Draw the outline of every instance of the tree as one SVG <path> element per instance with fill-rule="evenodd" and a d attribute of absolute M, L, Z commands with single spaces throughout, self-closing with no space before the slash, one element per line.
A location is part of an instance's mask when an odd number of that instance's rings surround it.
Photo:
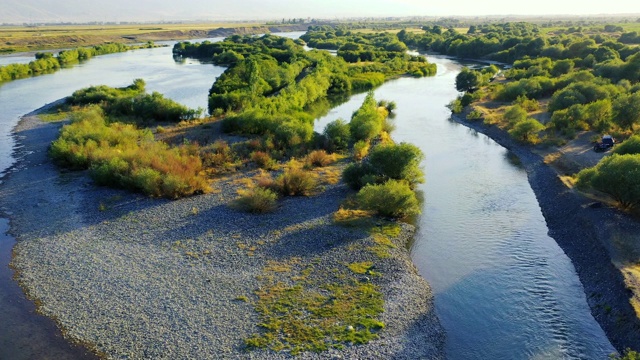
<path fill-rule="evenodd" d="M 352 116 L 350 124 L 350 129 L 351 135 L 354 140 L 369 140 L 380 134 L 384 118 L 381 115 L 377 110 L 378 106 L 373 94 L 373 92 L 369 92 L 362 105 Z"/>
<path fill-rule="evenodd" d="M 411 184 L 419 183 L 423 181 L 423 174 L 419 167 L 424 156 L 419 148 L 414 145 L 406 143 L 395 144 L 381 145 L 374 148 L 369 155 L 369 162 L 383 180 L 389 179 L 404 180 Z"/>
<path fill-rule="evenodd" d="M 629 154 L 623 155 L 613 154 L 600 161 L 595 167 L 583 170 L 578 175 L 578 181 L 577 185 L 583 187 L 589 185 L 612 196 L 622 207 L 629 208 L 636 206 L 640 203 L 640 155 Z"/>
<path fill-rule="evenodd" d="M 515 105 L 511 107 L 507 109 L 507 110 L 503 116 L 504 120 L 508 121 L 510 125 L 511 124 L 515 124 L 519 122 L 523 121 L 527 118 L 528 114 L 526 110 L 525 110 L 519 105 Z"/>
<path fill-rule="evenodd" d="M 587 104 L 584 109 L 585 113 L 585 119 L 589 124 L 593 128 L 598 131 L 603 132 L 609 130 L 611 126 L 612 110 L 612 102 L 608 99 L 598 100 L 598 101 Z"/>
<path fill-rule="evenodd" d="M 569 59 L 564 59 L 566 60 L 559 60 L 555 62 L 551 70 L 551 75 L 555 76 L 556 77 L 569 73 L 572 71 L 575 65 L 574 61 Z"/>
<path fill-rule="evenodd" d="M 534 144 L 538 142 L 538 133 L 544 129 L 544 125 L 534 119 L 530 118 L 516 123 L 515 125 L 509 132 L 510 135 L 520 141 Z"/>
<path fill-rule="evenodd" d="M 482 74 L 474 70 L 469 69 L 465 67 L 456 77 L 456 89 L 459 91 L 468 91 L 476 88 L 480 86 L 482 82 Z"/>
<path fill-rule="evenodd" d="M 614 123 L 624 129 L 633 130 L 634 125 L 640 122 L 640 93 L 636 93 L 632 94 L 620 95 L 613 103 L 613 119 Z"/>

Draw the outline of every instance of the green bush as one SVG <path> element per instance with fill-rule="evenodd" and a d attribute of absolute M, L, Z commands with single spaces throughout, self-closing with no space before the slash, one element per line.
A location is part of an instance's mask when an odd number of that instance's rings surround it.
<path fill-rule="evenodd" d="M 364 163 L 354 163 L 347 166 L 344 170 L 342 175 L 343 177 L 343 181 L 351 188 L 355 190 L 359 190 L 364 186 L 371 183 L 375 183 L 377 178 L 376 170 L 368 163 L 366 162 Z"/>
<path fill-rule="evenodd" d="M 472 110 L 467 116 L 467 120 L 480 120 L 484 118 L 484 114 L 480 111 L 476 110 Z"/>
<path fill-rule="evenodd" d="M 329 150 L 342 150 L 347 149 L 351 137 L 350 126 L 344 119 L 338 119 L 332 122 L 331 122 L 326 125 L 323 133 L 326 138 L 328 143 L 327 146 Z"/>
<path fill-rule="evenodd" d="M 614 153 L 621 155 L 630 154 L 640 154 L 640 135 L 634 135 L 614 148 Z"/>
<path fill-rule="evenodd" d="M 544 125 L 534 119 L 530 118 L 517 122 L 509 132 L 512 137 L 522 142 L 531 144 L 535 144 L 539 142 L 538 133 L 544 129 Z"/>
<path fill-rule="evenodd" d="M 385 117 L 382 112 L 380 112 L 376 101 L 372 92 L 369 92 L 362 105 L 357 111 L 353 113 L 350 123 L 349 122 L 351 136 L 356 141 L 365 140 L 369 140 L 379 135 L 382 129 L 383 121 Z"/>
<path fill-rule="evenodd" d="M 449 103 L 447 106 L 451 111 L 452 113 L 457 114 L 462 112 L 464 108 L 464 107 L 460 98 L 457 98 Z"/>
<path fill-rule="evenodd" d="M 407 181 L 411 185 L 423 182 L 423 174 L 419 167 L 424 156 L 419 148 L 414 145 L 406 143 L 398 144 L 387 144 L 374 147 L 370 153 L 368 162 L 375 170 L 377 174 L 384 180 L 391 179 Z"/>
<path fill-rule="evenodd" d="M 269 189 L 258 187 L 238 191 L 239 196 L 232 204 L 233 207 L 242 211 L 254 213 L 267 213 L 275 210 L 277 203 L 277 194 Z"/>
<path fill-rule="evenodd" d="M 408 183 L 401 181 L 391 180 L 382 184 L 370 184 L 363 187 L 358 193 L 356 198 L 359 207 L 365 210 L 373 211 L 381 216 L 400 218 L 421 213 L 418 200 Z"/>
<path fill-rule="evenodd" d="M 583 188 L 589 186 L 606 193 L 610 195 L 622 206 L 626 208 L 636 207 L 640 202 L 640 155 L 634 155 L 630 154 L 622 155 L 614 154 L 604 158 L 593 168 L 585 169 L 578 174 L 578 185 Z"/>
<path fill-rule="evenodd" d="M 503 116 L 504 120 L 508 122 L 511 126 L 526 119 L 528 115 L 526 110 L 524 109 L 519 105 L 514 105 L 507 109 Z"/>
<path fill-rule="evenodd" d="M 520 96 L 513 102 L 516 104 L 522 107 L 525 111 L 530 112 L 539 110 L 540 105 L 538 101 L 534 99 L 529 99 L 525 96 Z"/>

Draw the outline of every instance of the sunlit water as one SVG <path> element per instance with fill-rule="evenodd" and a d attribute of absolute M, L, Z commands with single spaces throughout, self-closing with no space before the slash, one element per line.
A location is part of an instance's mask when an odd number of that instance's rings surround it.
<path fill-rule="evenodd" d="M 453 61 L 441 58 L 429 58 L 438 64 L 438 77 L 418 79 L 405 78 L 389 82 L 376 90 L 376 97 L 398 103 L 395 140 L 415 143 L 426 153 L 425 166 L 427 181 L 421 188 L 426 199 L 415 243 L 411 249 L 413 260 L 434 291 L 437 312 L 447 332 L 447 353 L 451 359 L 541 359 L 572 358 L 601 359 L 614 350 L 590 314 L 581 285 L 570 261 L 547 234 L 547 228 L 524 171 L 517 166 L 506 150 L 487 138 L 449 120 L 449 111 L 443 106 L 457 96 L 453 82 L 460 66 Z M 223 68 L 188 59 L 182 63 L 174 62 L 170 47 L 107 55 L 49 75 L 15 81 L 0 85 L 0 172 L 14 163 L 11 154 L 14 145 L 10 132 L 22 115 L 88 85 L 126 86 L 136 78 L 144 78 L 148 91 L 158 91 L 188 106 L 206 108 L 208 90 Z M 0 357 L 13 359 L 46 358 L 43 354 L 55 354 L 55 359 L 78 358 L 78 352 L 64 343 L 48 321 L 33 314 L 33 305 L 24 299 L 7 266 L 14 241 L 9 237 L 0 237 Z M 364 99 L 365 94 L 358 94 L 317 122 L 317 129 L 321 131 L 326 123 L 340 117 L 348 120 Z M 0 221 L 1 233 L 6 232 L 6 221 Z M 288 33 L 294 39 L 303 33 Z"/>
<path fill-rule="evenodd" d="M 376 98 L 397 102 L 394 139 L 412 143 L 420 147 L 426 155 L 424 163 L 426 183 L 420 186 L 425 199 L 422 215 L 418 218 L 418 232 L 411 250 L 413 261 L 433 288 L 437 313 L 447 333 L 446 355 L 451 359 L 602 359 L 615 351 L 602 330 L 590 313 L 582 286 L 568 257 L 547 234 L 548 230 L 535 196 L 528 183 L 526 173 L 508 151 L 487 137 L 450 120 L 450 111 L 444 106 L 457 96 L 454 84 L 461 65 L 444 58 L 429 57 L 439 65 L 437 77 L 420 79 L 404 78 L 387 83 L 375 91 Z M 320 132 L 328 122 L 340 117 L 348 120 L 366 96 L 361 94 L 333 110 L 316 125 Z"/>

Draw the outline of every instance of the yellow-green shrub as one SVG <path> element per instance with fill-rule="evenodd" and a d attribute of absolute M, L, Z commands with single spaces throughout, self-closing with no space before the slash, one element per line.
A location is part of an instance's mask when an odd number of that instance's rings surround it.
<path fill-rule="evenodd" d="M 269 189 L 258 187 L 248 189 L 238 190 L 239 196 L 232 205 L 239 210 L 254 213 L 266 213 L 275 210 L 277 203 L 277 194 Z"/>
<path fill-rule="evenodd" d="M 155 141 L 149 130 L 138 130 L 132 125 L 117 123 L 108 124 L 101 110 L 94 107 L 74 114 L 71 125 L 63 127 L 59 138 L 51 144 L 50 154 L 59 165 L 73 169 L 91 169 L 91 177 L 100 185 L 120 187 L 141 191 L 148 195 L 175 198 L 208 191 L 209 186 L 202 174 L 203 166 L 196 146 L 171 147 L 164 143 Z"/>

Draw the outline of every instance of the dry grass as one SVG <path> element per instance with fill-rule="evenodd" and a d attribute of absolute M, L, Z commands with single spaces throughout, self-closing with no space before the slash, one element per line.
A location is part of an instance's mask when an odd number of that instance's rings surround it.
<path fill-rule="evenodd" d="M 256 23 L 235 23 L 225 22 L 227 23 L 175 24 L 138 24 L 116 25 L 71 25 L 28 27 L 21 26 L 5 27 L 0 27 L 0 51 L 11 49 L 15 51 L 27 51 L 32 50 L 95 45 L 107 42 L 136 42 L 152 40 L 183 39 L 195 37 L 198 31 L 203 32 L 220 28 L 230 28 L 264 26 L 264 24 Z"/>
<path fill-rule="evenodd" d="M 640 264 L 634 264 L 630 265 L 619 267 L 621 270 L 625 278 L 625 283 L 627 284 L 627 288 L 631 291 L 633 295 L 630 301 L 635 311 L 636 316 L 640 318 Z"/>

